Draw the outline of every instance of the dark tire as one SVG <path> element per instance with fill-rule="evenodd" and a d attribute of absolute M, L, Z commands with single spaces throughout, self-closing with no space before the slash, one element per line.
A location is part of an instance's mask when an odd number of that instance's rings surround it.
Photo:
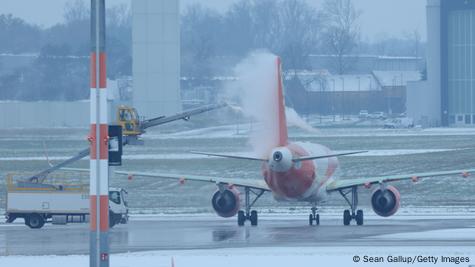
<path fill-rule="evenodd" d="M 357 210 L 356 219 L 357 225 L 363 225 L 364 220 L 363 211 L 361 210 Z"/>
<path fill-rule="evenodd" d="M 318 213 L 316 216 L 315 222 L 316 220 L 316 225 L 320 225 L 320 217 Z"/>
<path fill-rule="evenodd" d="M 251 225 L 253 226 L 257 226 L 258 224 L 258 218 L 257 211 L 253 210 L 254 211 L 251 211 L 250 217 Z"/>
<path fill-rule="evenodd" d="M 244 211 L 239 211 L 238 214 L 237 218 L 238 222 L 238 226 L 243 226 L 246 219 L 244 213 Z"/>
<path fill-rule="evenodd" d="M 113 228 L 115 225 L 120 224 L 123 219 L 121 214 L 117 214 L 111 211 L 109 211 L 109 228 Z"/>
<path fill-rule="evenodd" d="M 39 229 L 43 227 L 45 223 L 45 221 L 43 217 L 38 214 L 32 214 L 25 218 L 25 224 L 31 228 L 32 229 Z"/>
<path fill-rule="evenodd" d="M 313 225 L 313 216 L 311 213 L 309 216 L 309 225 Z"/>
<path fill-rule="evenodd" d="M 349 212 L 349 210 L 345 210 L 343 216 L 343 221 L 344 225 L 349 225 L 351 220 L 350 210 Z"/>
<path fill-rule="evenodd" d="M 116 221 L 116 217 L 114 213 L 110 211 L 109 212 L 109 228 L 113 228 L 116 224 L 117 223 Z"/>
<path fill-rule="evenodd" d="M 12 223 L 16 220 L 17 216 L 14 214 L 8 214 L 6 218 L 6 223 Z M 26 223 L 26 218 L 25 221 Z"/>

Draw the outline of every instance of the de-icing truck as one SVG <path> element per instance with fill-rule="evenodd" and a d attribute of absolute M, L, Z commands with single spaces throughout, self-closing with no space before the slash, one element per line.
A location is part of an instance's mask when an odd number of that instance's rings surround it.
<path fill-rule="evenodd" d="M 34 229 L 38 229 L 43 227 L 45 223 L 60 224 L 88 222 L 90 209 L 89 190 L 89 186 L 82 184 L 48 183 L 37 183 L 26 181 L 19 181 L 13 182 L 13 175 L 7 175 L 6 220 L 7 223 L 11 223 L 20 218 L 24 219 L 26 225 Z M 127 190 L 119 188 L 109 188 L 109 225 L 112 227 L 117 224 L 124 224 L 128 222 Z"/>

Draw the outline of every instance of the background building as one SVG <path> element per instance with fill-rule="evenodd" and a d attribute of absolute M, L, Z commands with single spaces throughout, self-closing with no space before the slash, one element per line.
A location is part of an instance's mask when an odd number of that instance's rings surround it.
<path fill-rule="evenodd" d="M 442 125 L 459 124 L 475 124 L 475 0 L 445 0 L 441 2 L 441 69 Z"/>
<path fill-rule="evenodd" d="M 405 56 L 396 56 L 374 55 L 366 55 L 345 55 L 344 58 L 349 65 L 348 74 L 354 74 L 369 73 L 373 71 L 418 71 L 424 68 L 425 61 L 423 57 Z M 313 69 L 327 69 L 333 72 L 338 72 L 335 68 L 335 63 L 336 55 L 310 55 L 309 58 L 310 64 Z"/>
<path fill-rule="evenodd" d="M 180 50 L 179 1 L 175 0 L 132 0 L 132 14 L 133 18 L 132 33 L 133 64 L 132 68 L 133 76 L 133 105 L 139 110 L 140 114 L 146 117 L 175 113 L 181 110 L 180 91 L 179 76 L 180 78 Z"/>
<path fill-rule="evenodd" d="M 287 88 L 286 101 L 298 112 L 304 114 L 318 113 L 327 115 L 332 114 L 357 114 L 362 110 L 366 110 L 370 112 L 383 112 L 389 114 L 398 114 L 406 112 L 406 97 L 407 83 L 422 79 L 419 71 L 373 71 L 369 74 L 357 74 L 333 75 L 326 71 L 316 72 L 298 72 L 296 76 L 286 78 Z"/>
<path fill-rule="evenodd" d="M 427 0 L 427 25 L 428 29 L 427 52 L 427 81 L 408 84 L 408 97 L 407 101 L 408 115 L 414 118 L 416 123 L 426 126 L 475 125 L 475 0 Z"/>

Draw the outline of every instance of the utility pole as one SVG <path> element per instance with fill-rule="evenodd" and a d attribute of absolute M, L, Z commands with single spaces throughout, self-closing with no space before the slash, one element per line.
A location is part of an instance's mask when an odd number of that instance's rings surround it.
<path fill-rule="evenodd" d="M 105 0 L 91 0 L 91 43 L 90 66 L 91 87 L 90 92 L 90 133 L 89 137 L 90 145 L 90 267 L 109 267 L 109 254 L 108 233 L 109 229 L 108 180 L 109 171 L 108 168 L 108 127 L 106 71 L 105 34 Z"/>

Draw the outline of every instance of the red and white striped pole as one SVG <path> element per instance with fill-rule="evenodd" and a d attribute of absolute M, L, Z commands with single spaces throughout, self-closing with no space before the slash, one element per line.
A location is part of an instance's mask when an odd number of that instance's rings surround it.
<path fill-rule="evenodd" d="M 106 72 L 105 33 L 105 0 L 91 0 L 91 36 L 90 75 L 91 79 L 90 90 L 90 182 L 90 267 L 109 267 L 109 246 L 108 241 L 109 221 L 108 188 L 108 126 Z"/>

